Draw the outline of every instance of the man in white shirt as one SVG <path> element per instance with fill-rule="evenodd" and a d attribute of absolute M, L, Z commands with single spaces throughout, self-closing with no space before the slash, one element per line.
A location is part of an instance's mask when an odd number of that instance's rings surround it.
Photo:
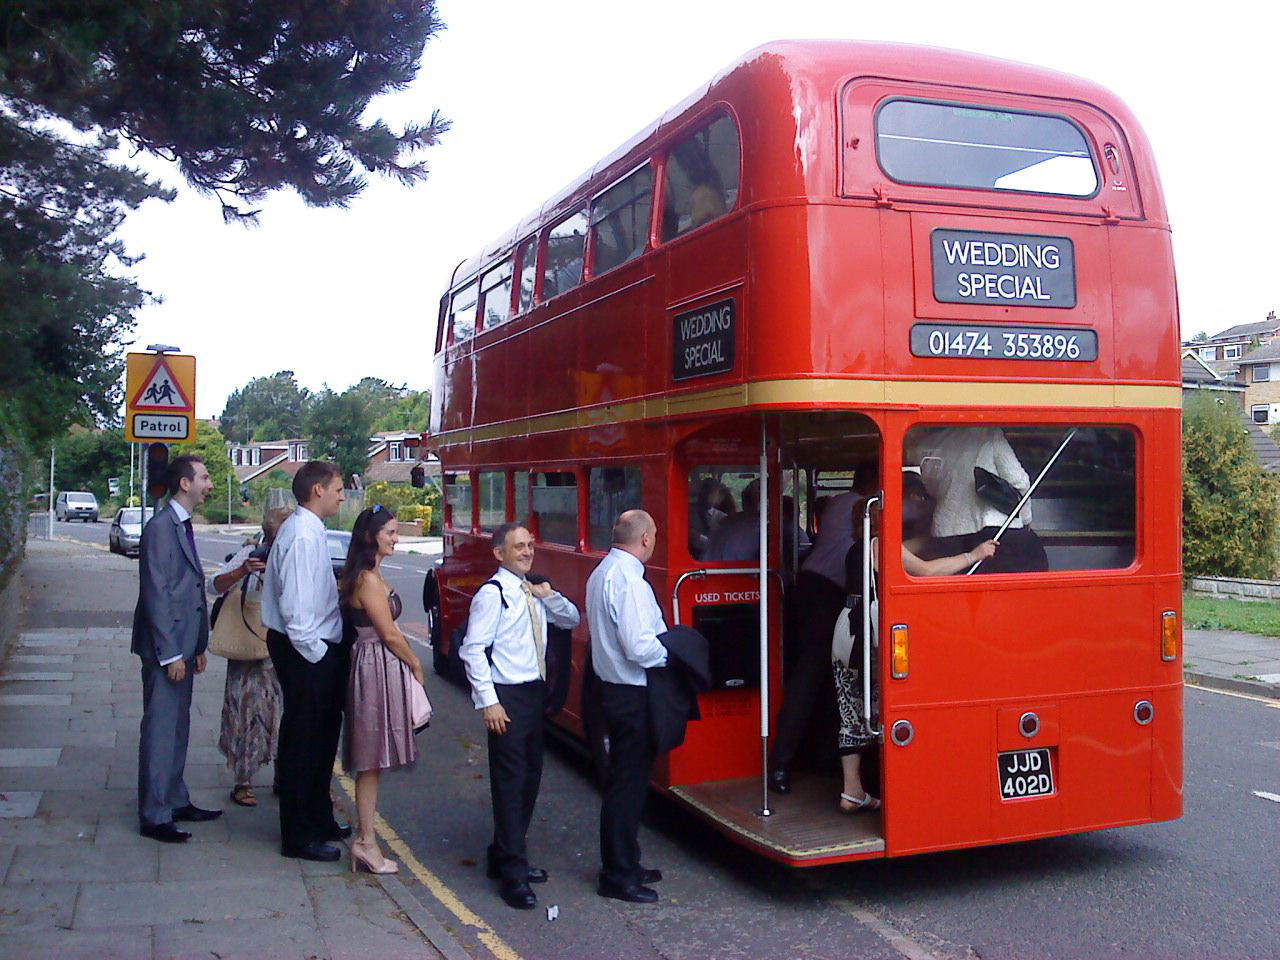
<path fill-rule="evenodd" d="M 656 902 L 659 894 L 648 885 L 662 880 L 660 872 L 641 867 L 638 834 L 655 754 L 649 730 L 646 669 L 666 665 L 667 651 L 658 638 L 667 628 L 656 597 L 644 574 L 644 566 L 653 556 L 657 534 L 655 520 L 644 510 L 628 510 L 619 516 L 612 533 L 612 549 L 591 574 L 587 584 L 586 600 L 593 668 L 600 681 L 604 727 L 610 742 L 609 765 L 602 804 L 600 829 L 602 866 L 597 894 L 638 904 Z"/>
<path fill-rule="evenodd" d="M 505 523 L 492 534 L 492 549 L 499 566 L 493 578 L 481 585 L 472 599 L 466 635 L 458 651 L 472 689 L 473 704 L 482 714 L 487 731 L 494 837 L 487 853 L 489 877 L 501 880 L 501 895 L 507 904 L 518 909 L 531 909 L 537 901 L 529 882 L 546 882 L 546 870 L 528 866 L 527 834 L 539 790 L 543 759 L 543 726 L 546 691 L 546 641 L 549 623 L 569 630 L 579 623 L 579 610 L 546 581 L 531 583 L 527 578 L 535 558 L 532 534 L 520 523 Z"/>
<path fill-rule="evenodd" d="M 341 851 L 329 842 L 350 836 L 351 827 L 335 821 L 329 787 L 340 734 L 347 675 L 347 654 L 342 645 L 342 622 L 323 520 L 336 515 L 344 499 L 342 471 L 328 461 L 309 461 L 294 476 L 292 488 L 299 507 L 281 526 L 269 553 L 262 598 L 262 620 L 268 630 L 267 645 L 284 695 L 277 759 L 282 855 L 317 861 L 337 861 Z"/>

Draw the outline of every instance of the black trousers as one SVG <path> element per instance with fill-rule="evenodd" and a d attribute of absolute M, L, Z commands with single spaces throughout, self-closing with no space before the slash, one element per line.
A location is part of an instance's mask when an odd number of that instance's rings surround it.
<path fill-rule="evenodd" d="M 648 721 L 648 695 L 645 687 L 602 682 L 600 686 L 604 726 L 610 742 L 609 764 L 604 790 L 600 823 L 601 879 L 622 886 L 638 884 L 641 867 L 641 856 L 638 833 L 655 758 Z"/>
<path fill-rule="evenodd" d="M 344 644 L 330 644 L 320 662 L 311 663 L 297 651 L 286 635 L 269 629 L 266 643 L 284 695 L 278 748 L 277 771 L 282 849 L 287 852 L 326 838 L 337 828 L 329 790 L 340 735 L 350 656 Z"/>
<path fill-rule="evenodd" d="M 801 571 L 797 579 L 795 597 L 798 650 L 795 663 L 787 682 L 770 753 L 771 767 L 787 769 L 792 765 L 814 714 L 830 721 L 826 739 L 834 741 L 836 731 L 831 649 L 832 634 L 836 619 L 845 602 L 845 595 L 838 586 L 824 576 L 808 571 Z"/>
<path fill-rule="evenodd" d="M 528 873 L 527 836 L 540 786 L 544 752 L 543 723 L 546 683 L 540 679 L 526 683 L 513 685 L 493 684 L 499 700 L 510 720 L 503 735 L 488 733 L 488 749 L 491 795 L 494 823 L 494 837 L 488 851 L 490 865 L 498 871 L 503 881 L 508 883 L 525 882 Z"/>

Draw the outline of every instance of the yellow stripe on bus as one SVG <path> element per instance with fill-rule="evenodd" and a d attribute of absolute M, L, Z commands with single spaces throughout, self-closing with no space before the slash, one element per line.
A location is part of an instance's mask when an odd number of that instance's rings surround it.
<path fill-rule="evenodd" d="M 660 396 L 595 406 L 439 433 L 434 439 L 444 445 L 584 429 L 608 424 L 654 420 L 712 412 L 739 412 L 743 407 L 764 406 L 810 407 L 815 405 L 964 407 L 1045 409 L 1077 408 L 1180 409 L 1182 400 L 1180 387 L 1113 384 L 1072 384 L 948 381 L 905 381 L 834 378 L 797 378 L 736 384 L 695 393 Z"/>

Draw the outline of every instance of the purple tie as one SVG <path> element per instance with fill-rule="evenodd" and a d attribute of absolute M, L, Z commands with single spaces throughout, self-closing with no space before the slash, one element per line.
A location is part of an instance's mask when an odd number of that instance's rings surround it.
<path fill-rule="evenodd" d="M 199 565 L 199 557 L 196 545 L 192 524 L 189 517 L 183 523 L 189 543 L 191 547 L 193 557 L 195 560 L 198 567 Z"/>

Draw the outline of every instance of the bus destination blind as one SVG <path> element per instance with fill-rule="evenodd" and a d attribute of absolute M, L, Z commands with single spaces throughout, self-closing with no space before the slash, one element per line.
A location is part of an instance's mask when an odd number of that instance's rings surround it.
<path fill-rule="evenodd" d="M 939 302 L 1073 309 L 1076 305 L 1076 280 L 1073 242 L 1067 238 L 936 229 L 931 235 L 934 298 Z"/>
<path fill-rule="evenodd" d="M 674 316 L 673 345 L 673 380 L 679 381 L 729 372 L 735 367 L 736 308 L 734 299 L 730 298 Z"/>
<path fill-rule="evenodd" d="M 920 323 L 913 326 L 910 332 L 910 346 L 913 356 L 929 358 L 1095 362 L 1098 356 L 1098 340 L 1096 331 L 1076 328 L 1025 327 L 979 324 L 938 324 Z"/>

